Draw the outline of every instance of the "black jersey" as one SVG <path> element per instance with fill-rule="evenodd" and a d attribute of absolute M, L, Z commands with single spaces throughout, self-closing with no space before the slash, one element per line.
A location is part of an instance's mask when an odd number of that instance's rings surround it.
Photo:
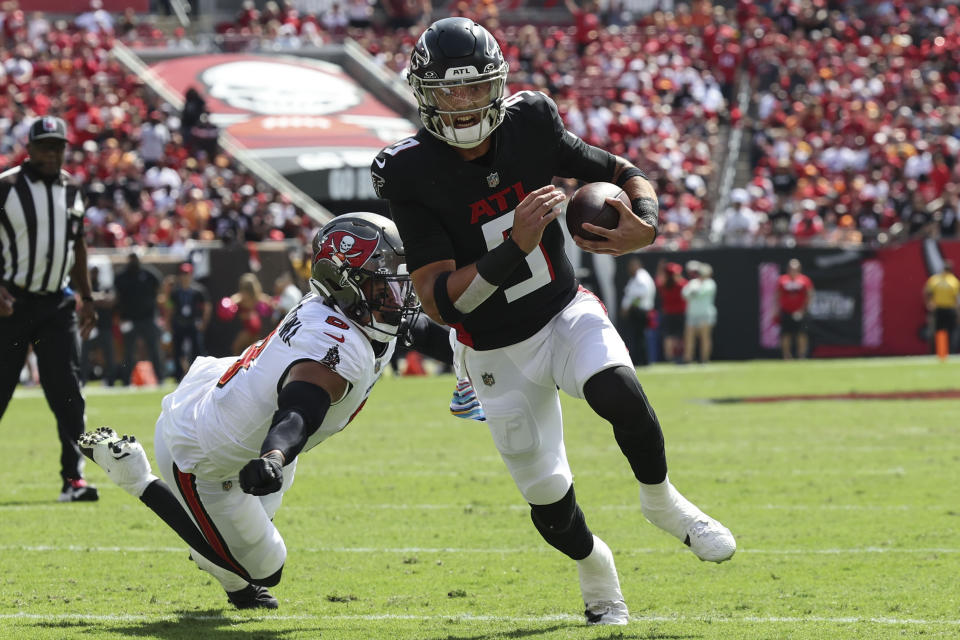
<path fill-rule="evenodd" d="M 506 111 L 503 123 L 493 132 L 491 152 L 476 161 L 465 162 L 452 147 L 422 128 L 414 137 L 405 139 L 379 152 L 371 168 L 374 185 L 379 196 L 389 200 L 391 212 L 404 243 L 410 272 L 437 261 L 454 259 L 458 268 L 476 262 L 483 254 L 501 244 L 512 227 L 515 208 L 529 192 L 551 183 L 555 176 L 574 177 L 588 182 L 612 179 L 615 157 L 588 145 L 565 129 L 553 101 L 540 92 L 524 91 L 505 99 Z M 564 248 L 564 238 L 559 221 L 547 225 L 541 242 L 498 290 L 455 326 L 459 341 L 481 351 L 518 343 L 536 333 L 573 298 L 579 286 Z"/>

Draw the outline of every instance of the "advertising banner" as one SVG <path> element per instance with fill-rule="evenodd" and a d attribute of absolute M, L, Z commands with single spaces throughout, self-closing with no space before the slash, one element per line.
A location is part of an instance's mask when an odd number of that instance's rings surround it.
<path fill-rule="evenodd" d="M 156 63 L 150 67 L 166 84 L 182 95 L 192 86 L 204 98 L 213 123 L 226 130 L 242 145 L 317 201 L 377 199 L 370 180 L 369 166 L 377 152 L 383 147 L 416 132 L 412 124 L 369 94 L 338 66 L 327 62 L 291 56 L 264 56 L 241 54 L 218 54 L 178 58 Z"/>

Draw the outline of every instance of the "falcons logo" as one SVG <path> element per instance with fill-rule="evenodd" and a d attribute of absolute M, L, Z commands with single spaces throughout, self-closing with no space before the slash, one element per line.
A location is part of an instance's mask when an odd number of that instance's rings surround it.
<path fill-rule="evenodd" d="M 323 239 L 321 248 L 316 257 L 316 261 L 327 259 L 332 261 L 339 266 L 346 265 L 353 267 L 360 267 L 367 261 L 378 245 L 377 237 L 365 238 L 342 231 L 333 231 Z"/>

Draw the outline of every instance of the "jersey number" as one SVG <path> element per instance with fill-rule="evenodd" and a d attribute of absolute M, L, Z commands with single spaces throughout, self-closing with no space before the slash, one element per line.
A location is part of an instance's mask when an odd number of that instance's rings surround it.
<path fill-rule="evenodd" d="M 530 277 L 505 289 L 504 291 L 508 304 L 525 296 L 550 283 L 553 279 L 554 275 L 541 243 L 537 248 L 526 256 L 526 261 L 531 273 Z M 508 232 L 513 226 L 515 211 L 510 211 L 505 215 L 483 224 L 482 228 L 488 251 L 492 250 L 504 242 Z"/>
<path fill-rule="evenodd" d="M 248 369 L 256 358 L 261 354 L 277 330 L 276 327 L 271 333 L 261 340 L 247 347 L 241 355 L 226 371 L 219 380 L 217 386 L 222 387 L 226 385 L 239 371 Z"/>

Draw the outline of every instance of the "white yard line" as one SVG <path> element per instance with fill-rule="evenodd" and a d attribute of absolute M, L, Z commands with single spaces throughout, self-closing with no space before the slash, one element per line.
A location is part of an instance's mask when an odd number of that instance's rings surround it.
<path fill-rule="evenodd" d="M 439 615 L 372 614 L 366 615 L 262 615 L 256 616 L 222 615 L 163 614 L 151 615 L 85 614 L 33 614 L 20 612 L 13 614 L 0 614 L 0 620 L 49 621 L 83 620 L 101 622 L 142 622 L 191 620 L 200 621 L 227 621 L 233 623 L 264 621 L 377 621 L 388 620 L 443 623 L 451 621 L 472 622 L 537 623 L 560 622 L 582 623 L 582 615 L 563 614 L 536 616 L 502 616 L 461 614 Z M 791 624 L 815 623 L 900 625 L 935 625 L 960 626 L 960 619 L 927 619 L 884 617 L 846 617 L 812 616 L 797 617 L 781 616 L 747 616 L 739 617 L 717 616 L 688 616 L 682 615 L 652 616 L 632 615 L 631 622 L 716 623 Z"/>
<path fill-rule="evenodd" d="M 467 548 L 443 547 L 289 547 L 290 551 L 305 553 L 356 553 L 361 554 L 384 553 L 398 553 L 402 554 L 423 553 L 480 554 L 507 554 L 552 553 L 552 549 L 542 546 L 528 548 L 524 547 L 499 548 L 495 547 Z M 953 554 L 960 553 L 960 548 L 904 548 L 882 547 L 860 547 L 854 548 L 799 549 L 737 549 L 737 555 L 749 554 L 772 555 L 832 555 L 855 554 Z M 54 552 L 149 553 L 183 553 L 186 547 L 118 546 L 52 545 L 0 545 L 0 551 L 14 551 L 39 553 Z M 617 549 L 619 554 L 633 555 L 642 554 L 673 554 L 686 552 L 682 545 L 675 548 L 637 548 Z"/>
<path fill-rule="evenodd" d="M 135 395 L 153 393 L 168 393 L 176 387 L 172 382 L 167 382 L 156 386 L 129 386 L 125 387 L 121 385 L 111 387 L 101 386 L 88 386 L 83 389 L 84 397 L 110 396 L 117 395 Z M 41 387 L 37 386 L 27 387 L 20 385 L 14 391 L 14 398 L 28 398 L 41 399 L 45 397 Z M 159 409 L 159 402 L 157 408 Z"/>
<path fill-rule="evenodd" d="M 498 511 L 525 512 L 529 511 L 529 506 L 518 504 L 474 504 L 470 503 L 458 504 L 420 504 L 386 503 L 378 504 L 355 503 L 351 504 L 322 504 L 310 506 L 286 505 L 282 506 L 282 512 L 307 511 L 314 512 L 328 510 L 342 511 L 346 509 L 365 511 L 474 511 Z M 746 510 L 801 511 L 851 511 L 880 512 L 887 511 L 900 512 L 921 511 L 944 512 L 956 510 L 956 506 L 936 505 L 910 505 L 830 504 L 775 504 L 753 505 L 738 504 L 727 509 Z M 0 512 L 39 511 L 62 511 L 71 507 L 62 504 L 44 503 L 0 505 Z M 640 507 L 639 500 L 636 504 L 606 505 L 594 505 L 589 507 L 590 512 L 639 512 Z M 137 509 L 135 501 L 121 507 Z M 119 488 L 107 485 L 111 491 Z M 77 508 L 83 509 L 85 505 L 76 505 Z M 34 487 L 48 486 L 39 484 Z"/>

